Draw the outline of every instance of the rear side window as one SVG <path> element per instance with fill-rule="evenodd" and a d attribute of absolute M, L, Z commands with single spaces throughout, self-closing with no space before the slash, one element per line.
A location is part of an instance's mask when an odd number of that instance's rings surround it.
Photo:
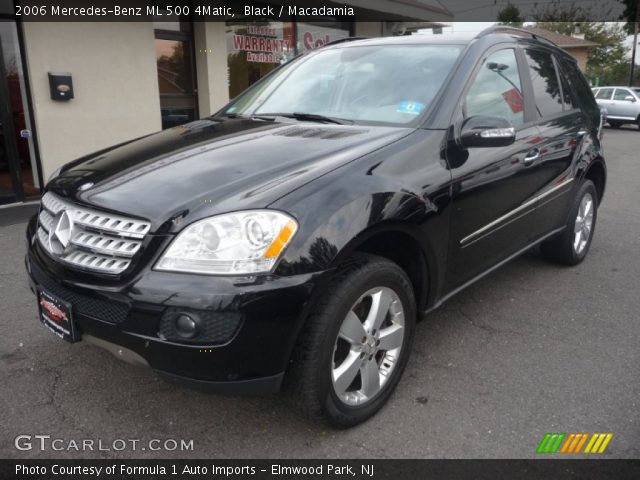
<path fill-rule="evenodd" d="M 613 99 L 616 100 L 621 101 L 625 101 L 626 97 L 631 96 L 632 96 L 631 92 L 625 89 L 616 89 L 614 95 Z"/>
<path fill-rule="evenodd" d="M 610 88 L 603 88 L 598 91 L 598 92 L 596 96 L 597 99 L 602 99 L 604 100 L 611 99 L 612 94 L 614 89 Z"/>
<path fill-rule="evenodd" d="M 575 89 L 573 93 L 571 88 L 570 83 L 567 77 L 561 74 L 560 77 L 562 89 L 562 97 L 565 109 L 566 110 L 571 110 L 575 108 L 579 108 L 574 99 Z"/>
<path fill-rule="evenodd" d="M 525 51 L 533 88 L 536 107 L 541 117 L 546 117 L 557 114 L 563 111 L 563 100 L 561 94 L 560 84 L 553 59 L 550 53 L 541 50 L 527 49 Z"/>
<path fill-rule="evenodd" d="M 563 76 L 567 79 L 574 98 L 578 100 L 579 105 L 576 106 L 580 108 L 590 117 L 593 124 L 598 126 L 600 117 L 600 110 L 594 98 L 593 93 L 589 86 L 587 81 L 578 68 L 576 62 L 558 55 L 557 59 Z"/>
<path fill-rule="evenodd" d="M 490 54 L 484 61 L 471 85 L 465 98 L 465 117 L 484 115 L 500 117 L 507 119 L 515 125 L 524 124 L 524 111 L 521 82 L 514 49 L 505 49 Z"/>

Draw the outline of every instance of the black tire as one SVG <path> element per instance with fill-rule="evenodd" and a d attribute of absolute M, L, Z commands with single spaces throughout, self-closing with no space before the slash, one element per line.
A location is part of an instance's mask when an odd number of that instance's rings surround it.
<path fill-rule="evenodd" d="M 622 126 L 622 122 L 614 121 L 608 121 L 609 124 L 611 128 L 617 129 L 621 127 Z"/>
<path fill-rule="evenodd" d="M 593 182 L 587 179 L 581 185 L 578 191 L 571 207 L 566 227 L 561 234 L 541 244 L 541 251 L 546 258 L 552 261 L 562 264 L 571 266 L 576 265 L 583 261 L 589 250 L 595 230 L 597 218 L 597 212 L 598 200 L 597 191 Z M 590 231 L 583 247 L 578 251 L 575 246 L 576 234 L 575 229 L 578 215 L 581 203 L 587 195 L 590 195 L 593 203 L 593 214 Z"/>
<path fill-rule="evenodd" d="M 397 264 L 379 256 L 359 254 L 340 268 L 334 279 L 330 283 L 307 320 L 296 347 L 284 383 L 284 390 L 295 409 L 308 419 L 327 423 L 333 427 L 346 428 L 359 424 L 375 414 L 388 400 L 398 383 L 406 366 L 409 357 L 415 329 L 416 305 L 412 286 L 406 274 Z M 361 405 L 351 406 L 340 399 L 336 393 L 332 377 L 334 358 L 337 354 L 338 337 L 342 324 L 348 313 L 366 292 L 380 287 L 387 288 L 394 292 L 401 303 L 404 314 L 404 334 L 396 363 L 378 393 Z M 387 313 L 385 323 L 390 318 Z M 379 354 L 374 353 L 369 359 L 374 357 Z"/>

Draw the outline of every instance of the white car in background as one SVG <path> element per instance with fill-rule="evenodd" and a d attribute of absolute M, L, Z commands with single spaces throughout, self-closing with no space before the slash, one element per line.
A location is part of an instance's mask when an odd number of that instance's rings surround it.
<path fill-rule="evenodd" d="M 598 105 L 606 111 L 607 123 L 614 128 L 618 128 L 624 124 L 636 124 L 640 129 L 640 87 L 614 87 L 604 86 L 591 89 L 592 90 Z"/>

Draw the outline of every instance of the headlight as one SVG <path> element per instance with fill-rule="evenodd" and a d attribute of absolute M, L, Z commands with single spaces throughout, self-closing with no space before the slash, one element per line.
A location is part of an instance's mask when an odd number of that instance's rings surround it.
<path fill-rule="evenodd" d="M 155 266 L 156 270 L 213 274 L 246 274 L 265 273 L 271 271 L 283 250 L 297 231 L 297 222 L 289 216 L 281 212 L 266 210 L 256 210 L 225 214 L 204 219 L 186 227 L 172 242 Z"/>
<path fill-rule="evenodd" d="M 51 174 L 50 175 L 47 181 L 47 183 L 49 182 L 58 176 L 61 172 L 62 166 L 58 168 Z"/>

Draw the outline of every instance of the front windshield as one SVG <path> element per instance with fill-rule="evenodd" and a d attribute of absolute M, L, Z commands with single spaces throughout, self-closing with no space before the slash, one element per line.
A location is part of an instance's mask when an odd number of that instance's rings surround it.
<path fill-rule="evenodd" d="M 354 46 L 321 50 L 286 65 L 259 84 L 243 93 L 224 113 L 244 116 L 304 113 L 355 122 L 379 122 L 395 124 L 406 124 L 411 122 L 431 104 L 460 53 L 460 47 L 449 45 L 385 45 L 381 46 Z"/>

